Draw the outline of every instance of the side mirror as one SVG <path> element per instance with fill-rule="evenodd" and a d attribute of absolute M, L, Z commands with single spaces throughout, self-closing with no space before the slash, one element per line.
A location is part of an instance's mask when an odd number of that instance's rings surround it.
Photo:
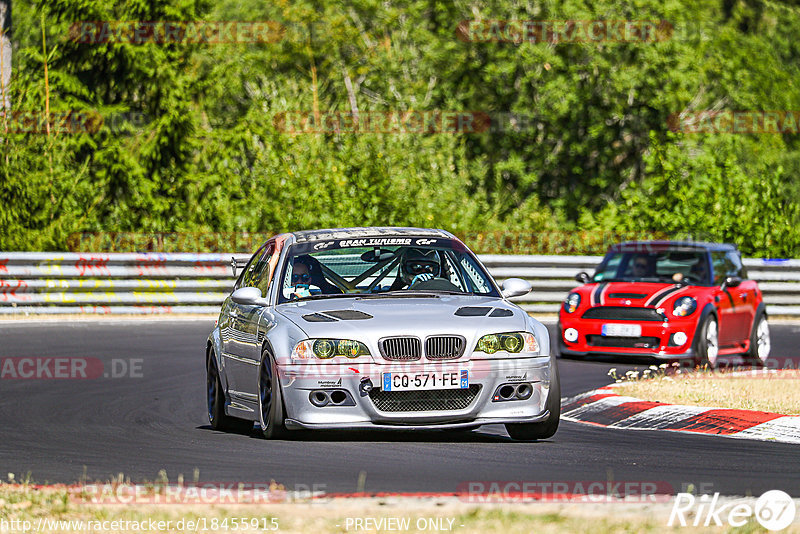
<path fill-rule="evenodd" d="M 727 277 L 726 277 L 722 285 L 723 288 L 728 287 L 736 287 L 738 286 L 742 283 L 743 279 L 737 276 L 729 276 Z"/>
<path fill-rule="evenodd" d="M 267 300 L 262 297 L 261 290 L 255 287 L 242 287 L 232 293 L 231 298 L 235 303 L 243 305 L 263 306 L 267 306 Z"/>
<path fill-rule="evenodd" d="M 588 283 L 591 280 L 589 275 L 584 271 L 580 272 L 575 276 L 575 280 L 580 283 L 584 284 Z"/>
<path fill-rule="evenodd" d="M 518 278 L 510 278 L 503 281 L 501 285 L 503 297 L 508 298 L 525 295 L 532 290 L 531 284 L 525 280 Z"/>

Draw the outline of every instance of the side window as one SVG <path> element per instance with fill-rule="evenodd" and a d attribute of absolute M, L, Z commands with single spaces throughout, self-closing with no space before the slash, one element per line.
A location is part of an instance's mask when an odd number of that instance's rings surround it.
<path fill-rule="evenodd" d="M 257 264 L 257 260 L 262 256 L 264 251 L 264 247 L 261 247 L 251 258 L 247 264 L 242 271 L 239 277 L 235 286 L 235 289 L 238 289 L 242 287 L 250 287 L 250 281 L 252 277 L 252 273 Z"/>
<path fill-rule="evenodd" d="M 719 285 L 729 276 L 742 276 L 742 266 L 737 254 L 733 252 L 726 253 L 721 251 L 716 251 L 712 253 L 712 261 L 714 272 L 714 281 L 715 285 Z M 733 256 L 737 256 L 734 260 Z"/>
<path fill-rule="evenodd" d="M 720 285 L 726 276 L 727 268 L 725 258 L 725 253 L 717 251 L 713 251 L 711 254 L 714 277 L 714 285 Z"/>
<path fill-rule="evenodd" d="M 253 287 L 257 287 L 262 291 L 262 296 L 266 297 L 273 274 L 272 269 L 272 261 L 274 254 L 274 245 L 270 244 L 256 266 L 254 270 L 252 281 Z"/>
<path fill-rule="evenodd" d="M 726 253 L 726 258 L 732 267 L 733 270 L 729 276 L 737 276 L 745 280 L 747 277 L 746 273 L 743 267 L 739 253 L 734 251 L 730 251 Z"/>

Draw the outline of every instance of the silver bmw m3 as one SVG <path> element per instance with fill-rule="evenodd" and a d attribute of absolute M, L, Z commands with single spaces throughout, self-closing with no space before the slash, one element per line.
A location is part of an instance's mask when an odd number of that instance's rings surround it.
<path fill-rule="evenodd" d="M 560 412 L 560 388 L 555 358 L 551 356 L 548 330 L 508 299 L 531 291 L 528 282 L 511 277 L 499 287 L 475 255 L 461 241 L 447 231 L 413 228 L 349 228 L 297 232 L 278 235 L 265 242 L 245 265 L 230 296 L 224 301 L 217 324 L 208 339 L 206 352 L 208 416 L 213 429 L 252 428 L 254 421 L 266 438 L 276 438 L 293 429 L 468 429 L 487 424 L 504 424 L 511 438 L 525 440 L 545 439 L 556 433 Z"/>

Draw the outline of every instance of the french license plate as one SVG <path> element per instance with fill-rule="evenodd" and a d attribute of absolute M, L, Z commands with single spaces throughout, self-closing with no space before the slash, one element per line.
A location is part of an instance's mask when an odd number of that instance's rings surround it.
<path fill-rule="evenodd" d="M 468 370 L 454 370 L 456 371 L 436 372 L 404 373 L 382 373 L 382 390 L 387 391 L 439 390 L 444 389 L 469 389 L 469 374 Z"/>
<path fill-rule="evenodd" d="M 603 324 L 602 329 L 602 336 L 627 337 L 641 337 L 641 326 L 636 324 L 618 324 L 610 323 L 608 324 Z"/>

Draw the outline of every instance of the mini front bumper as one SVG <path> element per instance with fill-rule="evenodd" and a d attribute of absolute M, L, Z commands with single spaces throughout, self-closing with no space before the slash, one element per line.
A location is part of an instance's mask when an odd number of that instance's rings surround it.
<path fill-rule="evenodd" d="M 588 319 L 567 316 L 562 312 L 557 326 L 559 351 L 562 356 L 620 356 L 653 358 L 661 360 L 689 359 L 694 358 L 694 341 L 697 324 L 696 314 L 686 319 L 674 319 L 664 322 L 640 322 Z M 603 325 L 609 323 L 620 323 L 637 324 L 641 326 L 641 337 L 621 341 L 621 345 L 628 342 L 633 343 L 638 340 L 642 340 L 641 346 L 612 346 L 608 344 L 593 342 L 593 340 L 603 339 L 602 331 Z M 577 330 L 578 338 L 575 342 L 567 342 L 564 331 L 571 328 Z M 679 345 L 672 343 L 672 335 L 679 332 L 685 333 L 686 341 Z M 655 343 L 649 342 L 654 339 Z"/>
<path fill-rule="evenodd" d="M 542 421 L 550 415 L 545 408 L 550 386 L 550 357 L 545 357 L 424 363 L 416 362 L 377 364 L 299 364 L 279 366 L 279 372 L 287 429 L 382 429 L 407 430 L 468 428 L 497 423 L 530 423 Z M 481 387 L 466 407 L 455 409 L 431 409 L 407 411 L 383 411 L 363 385 L 369 381 L 376 390 L 380 389 L 382 373 L 459 372 L 466 369 L 469 373 L 469 384 Z M 524 400 L 497 400 L 492 397 L 501 385 L 530 383 L 532 391 L 530 397 Z M 317 406 L 311 402 L 311 393 L 318 391 L 345 391 L 353 401 L 340 405 Z M 407 397 L 414 394 L 402 393 Z"/>

